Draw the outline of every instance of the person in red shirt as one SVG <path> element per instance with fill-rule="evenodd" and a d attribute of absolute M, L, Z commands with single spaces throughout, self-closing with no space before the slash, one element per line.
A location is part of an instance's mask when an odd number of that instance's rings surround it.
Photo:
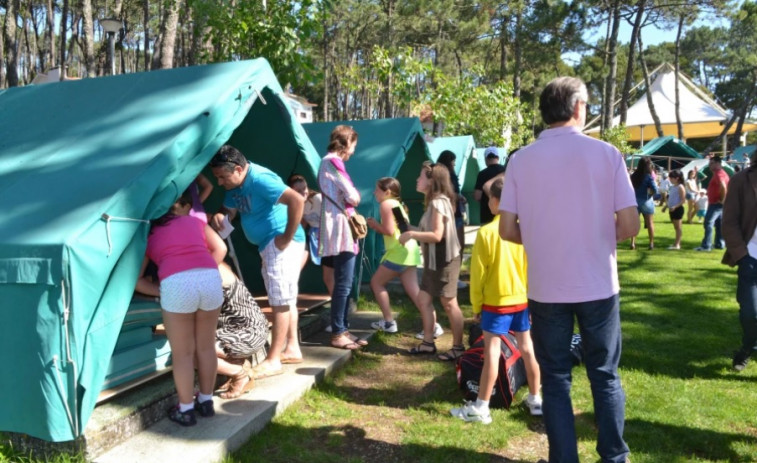
<path fill-rule="evenodd" d="M 712 177 L 709 182 L 707 189 L 708 206 L 704 221 L 704 236 L 700 246 L 694 249 L 697 251 L 710 251 L 713 247 L 713 240 L 712 233 L 715 228 L 714 249 L 725 249 L 725 243 L 721 231 L 721 218 L 723 210 L 723 203 L 726 196 L 729 179 L 728 174 L 722 169 L 722 157 L 716 156 L 709 161 L 709 168 L 712 173 Z"/>

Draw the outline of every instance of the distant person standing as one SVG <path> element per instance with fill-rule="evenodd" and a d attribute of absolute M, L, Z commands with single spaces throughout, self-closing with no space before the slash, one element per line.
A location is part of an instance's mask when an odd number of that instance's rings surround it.
<path fill-rule="evenodd" d="M 493 220 L 494 216 L 489 209 L 489 198 L 483 187 L 487 182 L 505 171 L 505 167 L 499 163 L 500 158 L 496 147 L 488 147 L 484 153 L 486 167 L 478 174 L 474 189 L 474 198 L 480 203 L 480 224 L 484 225 L 489 223 Z"/>
<path fill-rule="evenodd" d="M 616 243 L 636 235 L 640 231 L 636 200 L 622 155 L 614 146 L 581 134 L 585 122 L 588 93 L 585 85 L 579 78 L 559 77 L 549 83 L 540 96 L 540 109 L 543 120 L 549 125 L 532 144 L 522 149 L 509 160 L 501 201 L 500 236 L 506 240 L 523 244 L 528 258 L 528 307 L 532 317 L 532 335 L 535 352 L 542 374 L 543 415 L 549 444 L 549 462 L 574 463 L 579 462 L 573 408 L 570 397 L 572 360 L 570 350 L 575 318 L 577 319 L 585 350 L 584 359 L 594 401 L 595 422 L 598 429 L 597 450 L 604 463 L 624 463 L 630 450 L 623 439 L 625 415 L 625 396 L 618 371 L 621 354 L 621 339 L 616 252 Z M 578 197 L 582 207 L 572 207 Z"/>
<path fill-rule="evenodd" d="M 258 246 L 262 262 L 261 271 L 269 300 L 274 315 L 271 346 L 266 359 L 253 369 L 254 380 L 283 373 L 282 363 L 291 363 L 302 359 L 298 336 L 298 310 L 296 306 L 300 269 L 305 243 L 305 235 L 300 223 L 302 218 L 304 199 L 302 195 L 286 185 L 278 175 L 265 167 L 249 162 L 240 151 L 229 145 L 223 145 L 209 163 L 219 185 L 227 190 L 221 211 L 212 216 L 211 224 L 217 231 L 222 229 L 225 214 L 231 221 L 239 212 L 243 230 L 248 241 Z"/>
<path fill-rule="evenodd" d="M 730 266 L 738 265 L 737 300 L 739 304 L 739 317 L 742 329 L 742 340 L 740 349 L 733 355 L 732 366 L 735 371 L 744 371 L 750 357 L 757 349 L 757 196 L 754 191 L 757 184 L 757 165 L 755 165 L 756 154 L 752 160 L 752 166 L 733 176 L 723 209 L 722 222 L 722 234 L 726 245 L 726 249 L 722 262 Z"/>
<path fill-rule="evenodd" d="M 729 179 L 728 174 L 722 169 L 722 157 L 716 156 L 709 160 L 709 168 L 712 174 L 706 190 L 707 191 L 708 205 L 704 221 L 704 236 L 700 246 L 694 249 L 698 251 L 710 251 L 713 247 L 713 228 L 715 229 L 714 244 L 714 249 L 722 249 L 726 246 L 721 233 L 721 218 L 723 211 L 723 203 L 725 199 L 728 187 Z"/>

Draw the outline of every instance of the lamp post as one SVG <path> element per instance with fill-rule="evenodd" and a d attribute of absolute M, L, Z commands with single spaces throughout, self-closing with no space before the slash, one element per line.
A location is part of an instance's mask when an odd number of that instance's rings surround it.
<path fill-rule="evenodd" d="M 110 74 L 115 75 L 115 61 L 114 57 L 115 51 L 114 49 L 115 45 L 115 33 L 119 31 L 122 27 L 122 23 L 121 20 L 113 18 L 105 18 L 100 20 L 100 23 L 103 29 L 107 34 L 108 38 L 108 59 L 110 66 Z"/>

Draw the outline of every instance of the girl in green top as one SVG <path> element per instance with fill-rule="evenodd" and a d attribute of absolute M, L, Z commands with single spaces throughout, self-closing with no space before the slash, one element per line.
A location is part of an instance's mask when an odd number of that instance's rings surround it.
<path fill-rule="evenodd" d="M 407 294 L 416 306 L 419 289 L 417 274 L 417 267 L 420 263 L 420 255 L 418 243 L 414 240 L 410 240 L 404 246 L 397 241 L 401 233 L 400 225 L 395 217 L 404 219 L 404 225 L 409 223 L 407 213 L 400 199 L 401 188 L 397 179 L 390 177 L 383 177 L 378 180 L 373 194 L 379 204 L 380 222 L 371 217 L 367 218 L 367 226 L 383 236 L 385 252 L 382 258 L 381 263 L 372 278 L 370 284 L 376 300 L 383 314 L 384 320 L 372 323 L 372 328 L 390 333 L 397 333 L 397 325 L 393 318 L 386 284 L 394 278 L 399 277 Z"/>

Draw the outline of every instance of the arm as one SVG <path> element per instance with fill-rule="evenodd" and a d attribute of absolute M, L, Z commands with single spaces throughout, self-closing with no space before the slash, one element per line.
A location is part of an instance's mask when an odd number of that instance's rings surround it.
<path fill-rule="evenodd" d="M 201 202 L 204 202 L 210 195 L 213 189 L 212 183 L 202 174 L 198 174 L 195 180 L 199 188 L 199 197 Z"/>
<path fill-rule="evenodd" d="M 480 201 L 482 196 L 483 191 L 479 189 L 475 189 L 473 193 L 473 196 L 476 201 Z"/>
<path fill-rule="evenodd" d="M 209 226 L 205 224 L 204 230 L 207 246 L 217 265 L 224 261 L 227 251 L 226 245 L 219 235 Z"/>
<path fill-rule="evenodd" d="M 431 212 L 431 216 L 432 230 L 428 231 L 422 231 L 412 230 L 401 234 L 399 238 L 400 243 L 403 245 L 412 238 L 423 243 L 437 243 L 442 240 L 444 232 L 444 216 L 438 212 L 434 207 Z"/>
<path fill-rule="evenodd" d="M 731 192 L 724 203 L 721 224 L 722 235 L 725 242 L 728 254 L 733 258 L 732 262 L 736 262 L 748 254 L 747 243 L 742 235 L 741 228 L 742 215 L 744 211 L 744 206 L 737 185 L 733 185 Z M 739 181 L 738 177 L 734 184 Z"/>
<path fill-rule="evenodd" d="M 304 206 L 304 198 L 297 192 L 291 188 L 287 187 L 279 198 L 278 203 L 283 204 L 287 206 L 287 224 L 283 234 L 276 236 L 274 240 L 275 245 L 278 249 L 282 250 L 286 248 L 288 244 L 292 241 L 302 218 Z"/>
<path fill-rule="evenodd" d="M 522 238 L 517 215 L 511 212 L 500 210 L 501 215 L 499 227 L 499 234 L 502 239 L 508 241 L 518 244 L 522 244 Z"/>
<path fill-rule="evenodd" d="M 367 225 L 372 229 L 378 233 L 389 236 L 393 234 L 396 228 L 395 219 L 388 201 L 385 201 L 380 204 L 380 223 L 371 217 L 367 218 Z"/>
<path fill-rule="evenodd" d="M 218 212 L 211 217 L 209 221 L 209 224 L 213 229 L 218 231 L 222 229 L 222 224 L 224 216 L 228 215 L 228 219 L 230 223 L 237 215 L 237 209 L 232 208 L 228 208 L 224 206 L 221 206 Z"/>
<path fill-rule="evenodd" d="M 720 183 L 720 200 L 721 204 L 725 202 L 725 200 L 727 192 L 727 187 L 726 183 L 721 180 Z"/>
<path fill-rule="evenodd" d="M 483 277 L 486 271 L 487 266 L 484 257 L 489 255 L 486 248 L 485 237 L 479 228 L 473 247 L 469 266 L 470 272 L 470 301 L 472 306 L 472 310 L 475 318 L 479 319 L 482 310 L 483 298 Z"/>
<path fill-rule="evenodd" d="M 616 241 L 621 241 L 635 236 L 638 234 L 640 227 L 639 214 L 636 206 L 630 206 L 616 212 Z"/>
<path fill-rule="evenodd" d="M 135 290 L 138 292 L 146 295 L 160 297 L 160 292 L 159 285 L 153 281 L 145 277 L 144 273 L 147 266 L 149 262 L 149 258 L 145 257 L 141 266 Z"/>

